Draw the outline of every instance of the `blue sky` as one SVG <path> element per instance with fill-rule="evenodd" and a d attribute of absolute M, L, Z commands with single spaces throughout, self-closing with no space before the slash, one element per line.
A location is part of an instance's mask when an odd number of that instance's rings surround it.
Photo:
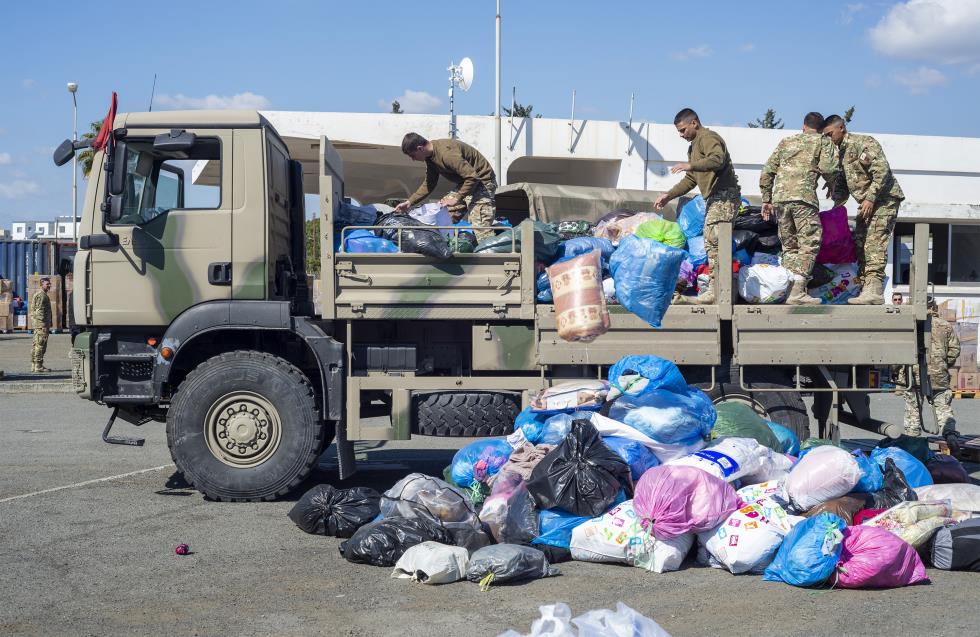
<path fill-rule="evenodd" d="M 415 112 L 447 112 L 446 66 L 468 54 L 476 63 L 474 88 L 457 98 L 459 113 L 487 114 L 493 111 L 494 0 L 337 2 L 171 1 L 165 3 L 110 2 L 74 3 L 7 3 L 0 26 L 0 87 L 0 227 L 7 228 L 15 218 L 48 218 L 71 212 L 71 169 L 52 166 L 50 150 L 71 133 L 71 100 L 64 83 L 79 82 L 79 131 L 104 114 L 112 89 L 120 94 L 120 110 L 147 110 L 154 71 L 158 76 L 154 109 L 235 106 L 283 110 L 381 112 L 394 98 Z M 980 3 L 975 0 L 909 0 L 905 2 L 604 2 L 503 0 L 503 101 L 509 105 L 511 87 L 516 85 L 519 99 L 547 117 L 569 117 L 572 89 L 577 89 L 577 118 L 625 120 L 631 91 L 636 94 L 635 121 L 669 122 L 680 107 L 693 106 L 707 123 L 742 126 L 772 107 L 794 129 L 806 111 L 835 112 L 856 105 L 854 129 L 870 132 L 980 137 Z"/>

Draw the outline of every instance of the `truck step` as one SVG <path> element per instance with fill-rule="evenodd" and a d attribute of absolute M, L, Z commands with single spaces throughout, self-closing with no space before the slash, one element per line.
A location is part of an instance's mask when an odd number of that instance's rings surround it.
<path fill-rule="evenodd" d="M 102 400 L 106 403 L 118 404 L 125 403 L 147 403 L 152 402 L 154 397 L 151 395 L 123 394 L 111 395 L 103 396 Z"/>
<path fill-rule="evenodd" d="M 154 361 L 156 357 L 156 353 L 131 353 L 129 354 L 107 354 L 103 356 L 103 360 L 107 362 L 150 362 Z"/>

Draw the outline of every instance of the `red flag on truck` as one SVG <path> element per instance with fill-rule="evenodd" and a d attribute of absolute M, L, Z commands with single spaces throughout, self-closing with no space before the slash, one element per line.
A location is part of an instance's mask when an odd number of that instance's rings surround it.
<path fill-rule="evenodd" d="M 109 136 L 112 130 L 117 106 L 117 94 L 113 91 L 109 110 L 96 137 L 91 146 L 92 150 L 96 152 L 104 148 L 108 141 Z"/>

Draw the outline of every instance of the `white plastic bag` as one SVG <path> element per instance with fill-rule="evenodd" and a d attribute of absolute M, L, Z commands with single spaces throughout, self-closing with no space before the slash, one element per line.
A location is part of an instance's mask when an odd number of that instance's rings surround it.
<path fill-rule="evenodd" d="M 759 502 L 748 504 L 731 514 L 728 519 L 713 531 L 701 534 L 700 538 L 706 549 L 717 561 L 734 574 L 750 572 L 761 572 L 769 565 L 782 542 L 784 536 L 790 527 L 786 521 L 787 515 L 783 509 L 770 498 Z"/>
<path fill-rule="evenodd" d="M 615 436 L 622 437 L 637 441 L 644 445 L 651 450 L 661 463 L 665 463 L 669 461 L 689 454 L 704 448 L 705 442 L 700 439 L 695 440 L 688 444 L 668 444 L 659 442 L 647 436 L 633 427 L 597 413 L 591 415 L 591 421 L 602 436 Z"/>
<path fill-rule="evenodd" d="M 540 618 L 535 620 L 532 624 L 530 633 L 523 634 L 511 629 L 497 636 L 500 637 L 578 637 L 575 629 L 571 624 L 571 609 L 567 604 L 559 602 L 555 604 L 539 606 Z"/>
<path fill-rule="evenodd" d="M 793 276 L 791 272 L 783 267 L 762 263 L 741 268 L 738 275 L 738 293 L 746 302 L 755 304 L 759 303 L 768 304 L 785 302 L 793 281 Z"/>
<path fill-rule="evenodd" d="M 671 637 L 668 633 L 653 620 L 640 614 L 621 602 L 617 602 L 617 607 L 615 611 L 604 609 L 590 611 L 571 620 L 579 629 L 578 637 Z"/>
<path fill-rule="evenodd" d="M 706 448 L 668 462 L 665 464 L 692 466 L 703 470 L 722 480 L 732 482 L 742 477 L 762 470 L 771 450 L 761 445 L 754 439 L 733 437 L 720 440 Z"/>
<path fill-rule="evenodd" d="M 792 460 L 785 455 L 763 446 L 764 452 L 761 468 L 753 473 L 747 474 L 742 477 L 742 482 L 751 484 L 785 480 L 794 465 Z"/>
<path fill-rule="evenodd" d="M 437 203 L 426 203 L 409 211 L 408 215 L 422 223 L 433 226 L 450 226 L 454 225 L 450 214 L 447 208 Z M 440 231 L 447 236 L 451 236 L 454 230 L 448 229 L 444 229 Z"/>
<path fill-rule="evenodd" d="M 937 484 L 918 487 L 914 489 L 919 500 L 950 500 L 954 509 L 969 512 L 980 513 L 980 485 L 965 483 L 952 483 L 950 484 Z"/>
<path fill-rule="evenodd" d="M 862 473 L 857 461 L 850 453 L 836 446 L 824 445 L 813 449 L 800 459 L 790 472 L 785 482 L 786 493 L 792 506 L 799 512 L 807 511 L 814 506 L 849 493 L 860 480 Z"/>
<path fill-rule="evenodd" d="M 409 547 L 397 562 L 391 577 L 396 578 L 409 578 L 415 582 L 433 585 L 455 582 L 464 579 L 468 563 L 469 553 L 465 547 L 451 546 L 431 541 L 427 541 L 420 544 Z"/>

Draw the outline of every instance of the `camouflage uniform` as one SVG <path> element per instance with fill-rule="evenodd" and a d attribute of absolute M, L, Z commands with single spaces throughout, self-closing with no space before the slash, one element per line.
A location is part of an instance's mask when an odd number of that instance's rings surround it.
<path fill-rule="evenodd" d="M 32 298 L 29 309 L 33 326 L 32 367 L 34 371 L 41 371 L 43 367 L 43 361 L 47 345 L 49 328 L 52 322 L 52 314 L 50 300 L 44 290 L 38 290 Z"/>
<path fill-rule="evenodd" d="M 929 379 L 932 390 L 932 405 L 937 425 L 941 434 L 955 429 L 955 420 L 951 408 L 952 392 L 950 388 L 950 380 L 949 367 L 955 363 L 960 353 L 960 342 L 950 323 L 934 315 L 932 321 L 931 344 L 928 356 L 928 369 Z M 913 369 L 913 382 L 911 388 L 902 392 L 905 403 L 905 434 L 912 436 L 921 435 L 921 406 L 922 396 L 918 366 Z M 898 375 L 898 385 L 905 388 L 908 384 L 904 366 Z"/>
<path fill-rule="evenodd" d="M 470 195 L 461 196 L 458 190 L 451 191 L 447 196 L 459 198 L 461 204 L 450 209 L 454 222 L 460 221 L 465 211 L 469 222 L 474 226 L 492 226 L 495 216 L 495 193 L 497 185 L 494 181 L 488 186 L 481 182 Z M 494 233 L 488 230 L 474 231 L 479 241 L 492 237 Z"/>
<path fill-rule="evenodd" d="M 781 140 L 763 168 L 760 178 L 760 187 L 764 203 L 773 203 L 776 209 L 779 237 L 783 248 L 782 265 L 793 273 L 806 279 L 810 277 L 821 244 L 822 232 L 816 190 L 817 176 L 821 175 L 828 184 L 834 184 L 838 171 L 838 155 L 831 141 L 817 132 L 803 132 Z"/>
<path fill-rule="evenodd" d="M 891 170 L 880 144 L 871 136 L 846 133 L 839 147 L 839 154 L 845 179 L 839 180 L 834 189 L 834 200 L 836 205 L 843 205 L 852 194 L 858 203 L 868 200 L 875 203 L 870 219 L 865 221 L 859 213 L 856 220 L 854 238 L 859 260 L 859 276 L 863 281 L 873 279 L 881 283 L 884 279 L 887 249 L 901 202 L 906 198 Z"/>

